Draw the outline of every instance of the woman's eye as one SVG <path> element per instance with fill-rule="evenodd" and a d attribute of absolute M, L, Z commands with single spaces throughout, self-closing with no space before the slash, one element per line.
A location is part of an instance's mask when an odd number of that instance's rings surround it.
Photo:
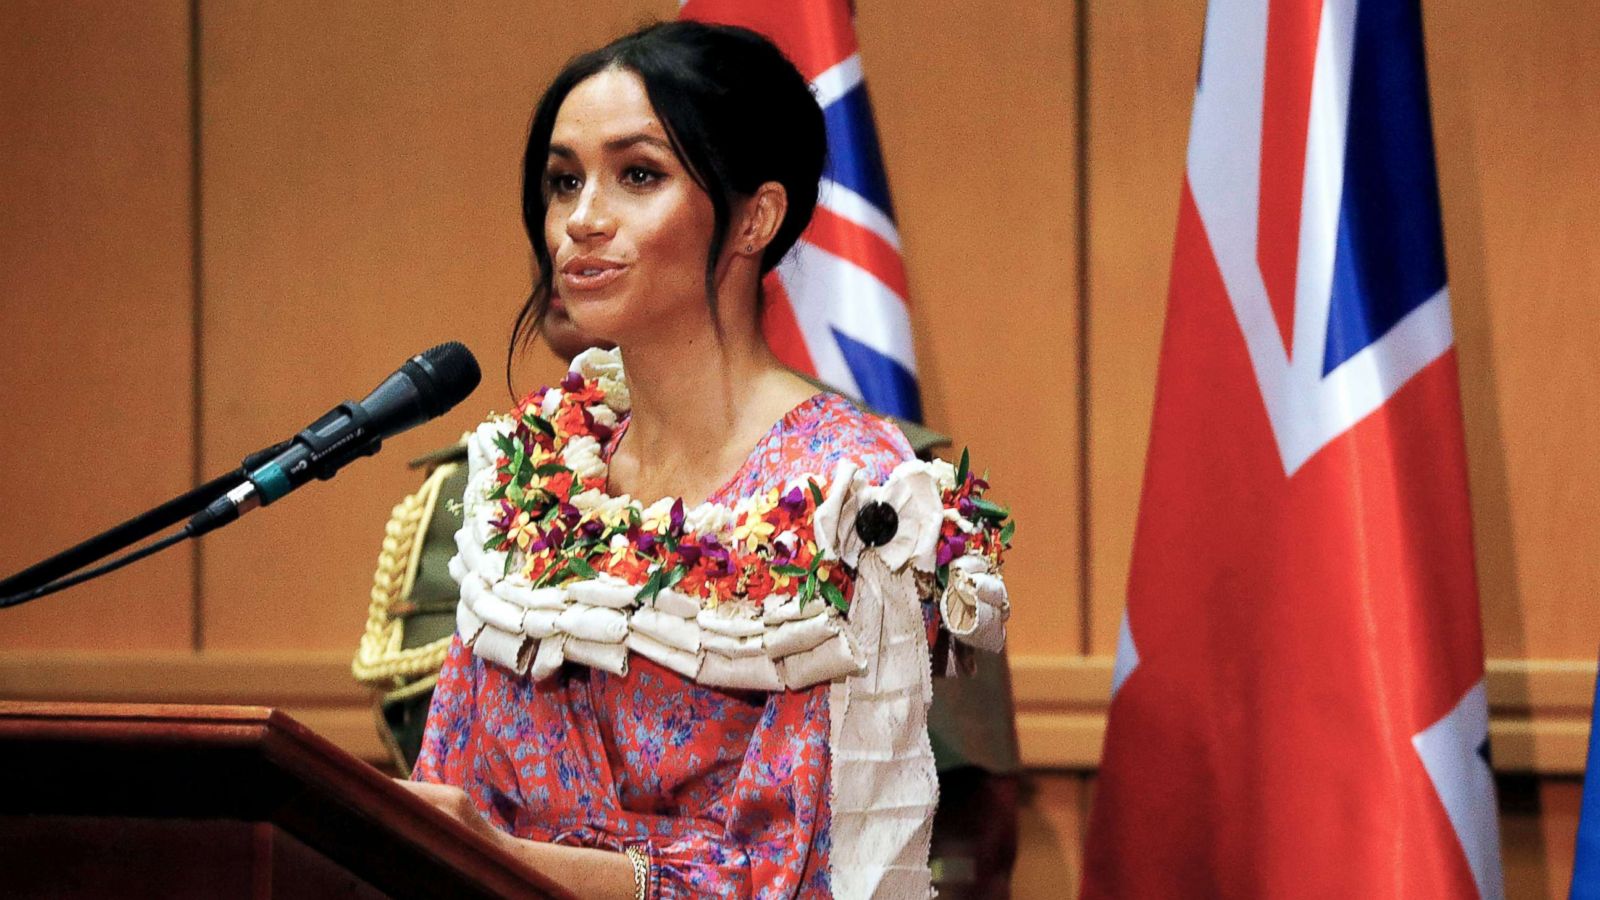
<path fill-rule="evenodd" d="M 663 176 L 659 172 L 639 166 L 633 166 L 626 169 L 623 173 L 623 180 L 628 186 L 641 187 L 649 185 L 659 180 Z"/>
<path fill-rule="evenodd" d="M 553 173 L 546 176 L 546 185 L 552 195 L 565 195 L 577 191 L 580 186 L 580 181 L 576 176 L 564 173 Z"/>

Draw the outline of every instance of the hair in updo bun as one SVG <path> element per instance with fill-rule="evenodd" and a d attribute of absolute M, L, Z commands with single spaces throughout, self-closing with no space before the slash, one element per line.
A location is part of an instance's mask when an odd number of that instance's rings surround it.
<path fill-rule="evenodd" d="M 638 75 L 677 157 L 714 206 L 714 224 L 705 271 L 706 298 L 716 322 L 715 271 L 727 238 L 733 201 L 750 196 L 765 182 L 779 182 L 787 193 L 787 213 L 759 261 L 762 275 L 772 270 L 795 243 L 813 216 L 826 153 L 824 116 L 805 78 L 770 40 L 745 28 L 688 21 L 676 21 L 649 26 L 571 60 L 546 89 L 534 112 L 523 163 L 522 217 L 538 268 L 531 293 L 516 319 L 511 348 L 513 355 L 536 334 L 549 309 L 553 288 L 553 263 L 543 234 L 547 209 L 543 178 L 557 112 L 572 89 L 589 77 L 615 67 Z"/>

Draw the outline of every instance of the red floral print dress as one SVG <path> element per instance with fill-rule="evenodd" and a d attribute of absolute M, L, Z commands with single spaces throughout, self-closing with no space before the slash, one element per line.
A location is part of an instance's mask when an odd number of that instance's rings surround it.
<path fill-rule="evenodd" d="M 623 677 L 571 663 L 541 683 L 485 662 L 455 639 L 440 674 L 414 779 L 461 786 L 492 825 L 521 838 L 615 850 L 638 844 L 651 856 L 650 897 L 828 897 L 830 764 L 828 684 L 777 694 L 706 688 L 634 653 Z M 832 394 L 819 394 L 795 407 L 773 426 L 735 475 L 708 499 L 725 505 L 807 474 L 828 477 L 839 460 L 852 460 L 879 482 L 912 453 L 899 430 Z"/>

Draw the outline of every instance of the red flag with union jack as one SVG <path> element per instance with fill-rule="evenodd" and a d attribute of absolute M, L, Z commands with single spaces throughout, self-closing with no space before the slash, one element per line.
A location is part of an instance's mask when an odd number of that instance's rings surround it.
<path fill-rule="evenodd" d="M 1151 440 L 1102 762 L 1085 852 L 1085 897 L 1499 897 L 1501 882 L 1464 446 L 1417 0 L 1213 0 L 1208 10 L 1178 227 Z"/>
<path fill-rule="evenodd" d="M 852 4 L 846 0 L 689 0 L 681 4 L 680 17 L 747 27 L 772 39 L 810 82 L 824 113 L 829 154 L 813 221 L 796 246 L 765 281 L 766 306 L 763 327 L 770 346 L 786 365 L 811 375 L 882 412 L 913 421 L 921 419 L 905 273 L 882 158 L 863 77 L 854 30 Z"/>

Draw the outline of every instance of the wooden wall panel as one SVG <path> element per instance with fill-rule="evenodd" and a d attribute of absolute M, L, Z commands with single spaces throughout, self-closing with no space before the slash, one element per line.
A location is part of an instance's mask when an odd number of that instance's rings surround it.
<path fill-rule="evenodd" d="M 0 332 L 5 335 L 0 382 L 0 572 L 8 575 L 190 487 L 192 475 L 190 149 L 188 3 L 163 1 L 122 7 L 44 2 L 0 3 L 0 295 Z M 192 578 L 189 548 L 178 548 L 101 581 L 0 613 L 0 649 L 103 646 L 147 650 L 187 648 L 191 641 Z"/>
<path fill-rule="evenodd" d="M 1072 4 L 1010 0 L 985 5 L 982 28 L 972 27 L 972 11 L 966 6 L 895 0 L 858 5 L 858 26 L 864 70 L 874 101 L 907 262 L 920 377 L 928 422 L 971 448 L 978 467 L 991 469 L 996 498 L 1011 505 L 1019 523 L 1015 550 L 1006 562 L 1013 603 L 1013 654 L 1075 652 L 1080 641 L 1078 361 L 1075 18 Z"/>
<path fill-rule="evenodd" d="M 1600 436 L 1600 406 L 1593 401 L 1596 378 L 1594 336 L 1600 329 L 1600 212 L 1590 187 L 1600 168 L 1600 22 L 1593 4 L 1565 0 L 1538 4 L 1427 4 L 1426 27 L 1453 312 L 1460 354 L 1476 534 L 1489 656 L 1594 660 L 1600 620 L 1600 467 L 1592 463 Z"/>
<path fill-rule="evenodd" d="M 1501 778 L 1498 784 L 1503 867 L 1506 883 L 1506 896 L 1514 898 L 1562 898 L 1568 896 L 1575 851 L 1575 838 L 1581 802 L 1581 780 L 1567 779 Z"/>
<path fill-rule="evenodd" d="M 520 223 L 520 169 L 527 122 L 539 89 L 569 55 L 627 29 L 652 9 L 618 3 L 571 16 L 563 4 L 452 6 L 296 3 L 203 5 L 204 364 L 205 466 L 212 471 L 232 465 L 245 453 L 294 432 L 342 399 L 357 399 L 412 354 L 448 338 L 467 342 L 485 370 L 484 384 L 447 419 L 393 440 L 380 458 L 352 465 L 330 484 L 312 486 L 208 539 L 203 558 L 205 647 L 213 649 L 354 649 L 364 618 L 373 567 L 389 508 L 418 483 L 403 461 L 454 439 L 490 411 L 510 406 L 502 369 L 511 322 L 526 293 L 530 257 Z M 529 368 L 543 381 L 560 368 L 541 357 Z"/>
<path fill-rule="evenodd" d="M 1018 856 L 1013 873 L 1013 896 L 1017 898 L 1057 898 L 1076 897 L 1082 866 L 1081 850 L 1091 789 L 1088 776 L 1063 772 L 1040 772 L 1027 776 L 1019 815 Z"/>
<path fill-rule="evenodd" d="M 1205 4 L 1186 0 L 1156 0 L 1138 5 L 1101 0 L 1087 0 L 1087 141 L 1086 152 L 1087 331 L 1086 335 L 1089 454 L 1087 492 L 1089 634 L 1085 642 L 1089 654 L 1114 654 L 1122 612 L 1154 396 L 1155 376 L 1186 151 L 1189 114 L 1198 66 Z"/>

